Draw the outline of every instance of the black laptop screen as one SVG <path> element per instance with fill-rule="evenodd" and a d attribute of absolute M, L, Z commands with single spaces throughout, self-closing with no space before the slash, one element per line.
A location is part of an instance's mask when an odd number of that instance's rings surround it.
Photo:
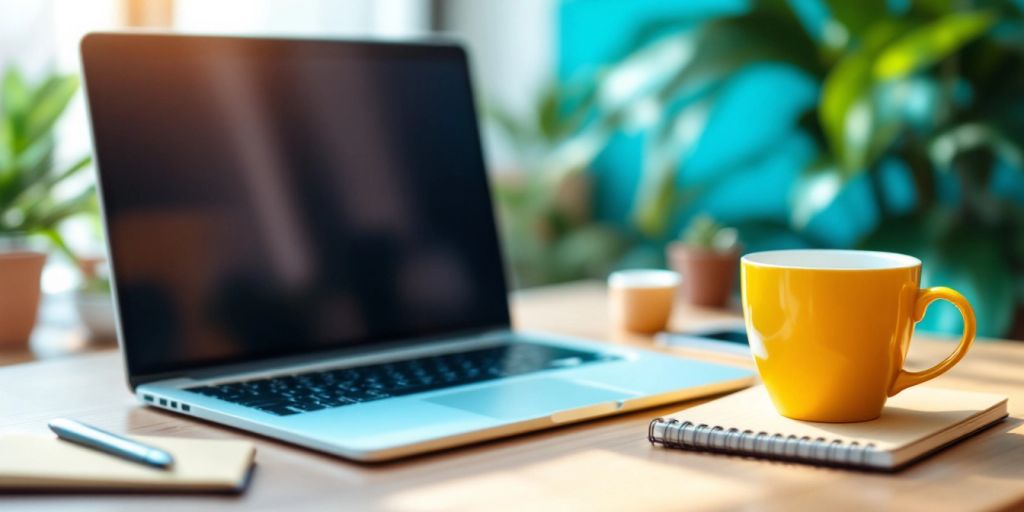
<path fill-rule="evenodd" d="M 132 377 L 323 350 L 509 326 L 505 283 L 464 54 L 458 47 L 340 42 L 111 34 L 88 36 L 81 45 L 126 360 Z"/>

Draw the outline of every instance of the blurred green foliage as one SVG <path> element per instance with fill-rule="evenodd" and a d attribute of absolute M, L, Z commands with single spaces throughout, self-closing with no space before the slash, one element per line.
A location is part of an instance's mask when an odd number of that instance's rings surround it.
<path fill-rule="evenodd" d="M 856 245 L 863 248 L 901 251 L 925 260 L 924 284 L 943 283 L 962 289 L 975 302 L 983 335 L 1005 335 L 1024 296 L 1024 206 L 1002 195 L 992 179 L 1000 165 L 1024 173 L 1024 13 L 1011 1 L 910 0 L 905 2 L 822 0 L 828 14 L 821 27 L 811 27 L 786 0 L 754 0 L 743 14 L 707 20 L 663 19 L 641 29 L 633 53 L 595 75 L 577 107 L 586 108 L 555 119 L 573 119 L 548 148 L 554 164 L 573 155 L 584 155 L 571 165 L 584 168 L 616 131 L 640 128 L 646 132 L 642 178 L 632 208 L 635 237 L 660 240 L 676 216 L 717 183 L 713 180 L 696 185 L 679 179 L 680 167 L 699 139 L 726 83 L 742 69 L 760 62 L 793 66 L 820 84 L 820 96 L 793 128 L 812 138 L 818 154 L 790 188 L 791 216 L 785 227 L 769 219 L 741 228 L 743 239 L 759 236 L 759 230 L 785 230 L 820 246 L 806 227 L 856 180 L 868 182 L 880 217 L 877 227 Z M 894 212 L 887 200 L 881 169 L 883 162 L 901 161 L 912 179 L 915 201 L 911 211 Z M 959 191 L 951 196 L 939 188 L 952 181 Z M 570 112 L 554 104 L 548 112 Z"/>
<path fill-rule="evenodd" d="M 533 109 L 524 116 L 515 116 L 508 110 L 494 104 L 486 109 L 486 115 L 512 145 L 522 168 L 509 173 L 499 173 L 495 180 L 495 193 L 507 260 L 516 288 L 604 275 L 616 264 L 629 245 L 626 235 L 610 226 L 595 220 L 592 211 L 592 185 L 587 168 L 604 146 L 614 126 L 609 122 L 601 132 L 582 130 L 594 108 L 593 83 L 571 85 L 550 83 L 541 91 Z"/>
<path fill-rule="evenodd" d="M 53 75 L 31 85 L 18 70 L 12 67 L 5 72 L 0 87 L 0 236 L 17 237 L 40 235 L 47 237 L 60 250 L 75 260 L 57 229 L 62 222 L 73 216 L 97 210 L 95 185 L 91 185 L 71 197 L 59 199 L 54 193 L 55 188 L 87 168 L 91 162 L 91 156 L 84 156 L 66 167 L 58 167 L 55 162 L 55 148 L 54 127 L 79 87 L 78 77 L 66 75 Z"/>

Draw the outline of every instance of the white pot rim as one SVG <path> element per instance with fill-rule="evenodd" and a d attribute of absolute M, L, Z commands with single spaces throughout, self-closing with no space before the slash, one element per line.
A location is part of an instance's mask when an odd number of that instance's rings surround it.
<path fill-rule="evenodd" d="M 622 270 L 611 273 L 608 278 L 608 286 L 614 288 L 657 288 L 674 287 L 680 284 L 682 279 L 680 274 L 674 271 L 658 269 L 631 269 L 629 270 Z"/>

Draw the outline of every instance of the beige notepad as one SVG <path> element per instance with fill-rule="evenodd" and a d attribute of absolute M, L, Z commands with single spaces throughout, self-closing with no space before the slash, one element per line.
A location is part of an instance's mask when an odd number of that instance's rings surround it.
<path fill-rule="evenodd" d="M 255 448 L 251 442 L 132 436 L 136 440 L 165 449 L 174 455 L 175 463 L 172 469 L 163 470 L 128 461 L 94 450 L 60 440 L 53 436 L 25 434 L 8 434 L 0 436 L 0 490 L 16 490 L 23 491 L 47 489 L 133 491 L 155 491 L 159 492 L 182 491 L 237 492 L 244 489 L 254 460 Z"/>
<path fill-rule="evenodd" d="M 917 386 L 909 389 L 889 399 L 881 417 L 872 421 L 857 423 L 818 423 L 793 420 L 777 414 L 763 386 L 757 386 L 650 422 L 649 441 L 667 447 L 727 453 L 756 457 L 889 470 L 897 469 L 1000 420 L 1008 415 L 1006 397 L 991 394 Z"/>

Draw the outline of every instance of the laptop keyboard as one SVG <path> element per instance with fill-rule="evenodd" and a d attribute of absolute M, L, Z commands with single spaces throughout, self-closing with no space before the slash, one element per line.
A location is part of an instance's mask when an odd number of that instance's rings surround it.
<path fill-rule="evenodd" d="M 421 358 L 362 366 L 319 371 L 190 388 L 188 391 L 242 405 L 280 416 L 290 415 L 504 378 L 543 371 L 575 367 L 596 362 L 618 360 L 618 356 L 552 346 L 526 343 L 510 343 L 471 351 L 443 354 Z"/>

